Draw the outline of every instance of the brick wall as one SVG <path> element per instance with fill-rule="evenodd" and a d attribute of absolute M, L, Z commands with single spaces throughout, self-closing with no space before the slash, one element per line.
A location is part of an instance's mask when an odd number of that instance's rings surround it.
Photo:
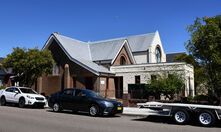
<path fill-rule="evenodd" d="M 113 64 L 115 66 L 116 65 L 120 65 L 120 60 L 123 55 L 125 59 L 126 61 L 127 66 L 128 64 L 132 64 L 132 61 L 131 61 L 125 48 L 126 47 L 123 47 L 117 57 Z"/>
<path fill-rule="evenodd" d="M 61 90 L 61 77 L 59 76 L 45 76 L 38 78 L 37 83 L 37 92 L 42 93 L 43 93 L 47 96 Z"/>

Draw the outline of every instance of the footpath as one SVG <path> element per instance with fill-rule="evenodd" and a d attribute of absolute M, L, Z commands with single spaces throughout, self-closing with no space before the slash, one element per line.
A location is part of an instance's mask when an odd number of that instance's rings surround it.
<path fill-rule="evenodd" d="M 123 115 L 138 116 L 148 116 L 149 115 L 151 110 L 147 109 L 140 109 L 136 107 L 124 107 L 122 115 L 123 113 Z"/>

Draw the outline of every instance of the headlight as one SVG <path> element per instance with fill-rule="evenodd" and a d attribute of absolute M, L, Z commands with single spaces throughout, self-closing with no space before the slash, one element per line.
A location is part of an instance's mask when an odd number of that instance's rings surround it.
<path fill-rule="evenodd" d="M 34 99 L 35 98 L 28 95 L 26 97 L 30 99 Z"/>
<path fill-rule="evenodd" d="M 113 107 L 113 104 L 111 102 L 103 101 L 101 102 L 107 107 Z"/>

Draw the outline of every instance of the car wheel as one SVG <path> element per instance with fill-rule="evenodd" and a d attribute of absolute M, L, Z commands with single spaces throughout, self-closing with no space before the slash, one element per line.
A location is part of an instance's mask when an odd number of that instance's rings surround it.
<path fill-rule="evenodd" d="M 99 112 L 99 107 L 96 105 L 92 105 L 89 110 L 89 114 L 92 116 L 97 116 Z"/>
<path fill-rule="evenodd" d="M 20 98 L 19 101 L 19 106 L 20 108 L 24 108 L 25 106 L 25 99 L 24 98 Z"/>
<path fill-rule="evenodd" d="M 214 114 L 210 111 L 205 111 L 207 110 L 200 112 L 200 114 L 198 116 L 199 123 L 203 126 L 208 127 L 208 126 L 212 126 L 215 122 L 216 119 Z"/>
<path fill-rule="evenodd" d="M 5 97 L 1 97 L 1 103 L 0 101 L 1 105 L 1 106 L 5 106 L 6 105 L 6 101 Z"/>
<path fill-rule="evenodd" d="M 54 103 L 53 107 L 53 111 L 56 112 L 60 112 L 61 111 L 61 107 L 58 103 Z"/>
<path fill-rule="evenodd" d="M 183 124 L 187 123 L 189 119 L 189 115 L 187 111 L 185 110 L 178 109 L 176 110 L 175 111 L 173 117 L 176 123 L 179 124 Z"/>

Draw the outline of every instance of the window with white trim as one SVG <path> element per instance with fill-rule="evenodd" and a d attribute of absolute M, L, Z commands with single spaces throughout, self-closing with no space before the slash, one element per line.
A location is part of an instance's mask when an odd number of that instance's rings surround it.
<path fill-rule="evenodd" d="M 160 47 L 156 47 L 155 53 L 156 59 L 156 63 L 160 63 L 161 61 L 161 52 Z"/>

